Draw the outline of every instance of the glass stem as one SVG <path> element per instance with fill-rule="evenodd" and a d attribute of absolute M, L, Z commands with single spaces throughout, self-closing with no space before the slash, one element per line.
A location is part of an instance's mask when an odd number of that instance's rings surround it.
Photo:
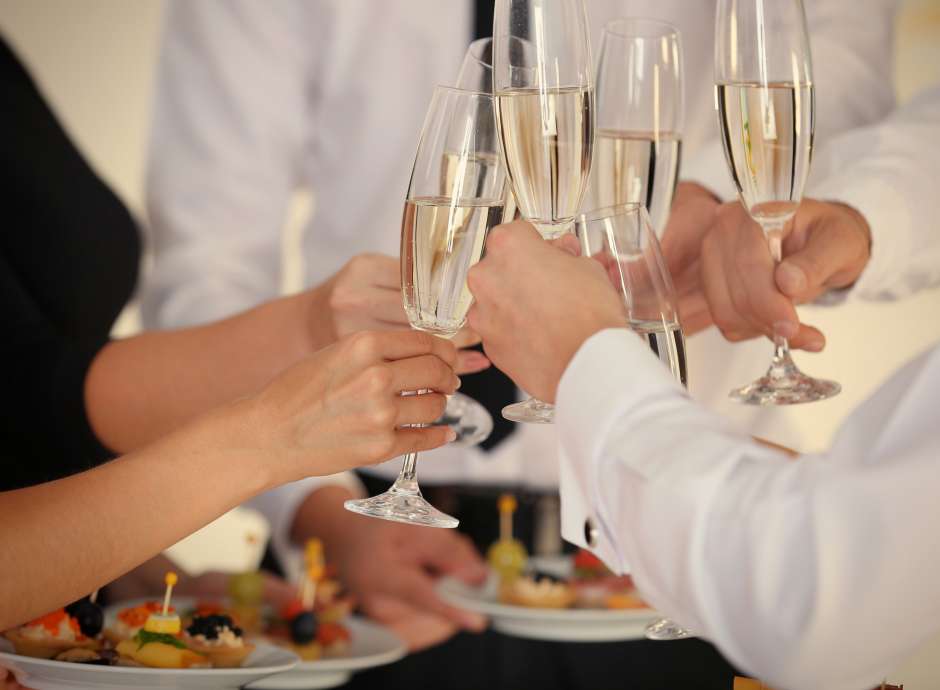
<path fill-rule="evenodd" d="M 416 483 L 416 471 L 417 453 L 413 452 L 406 455 L 400 472 L 395 484 L 412 485 Z"/>
<path fill-rule="evenodd" d="M 393 489 L 414 493 L 420 493 L 416 476 L 417 452 L 411 452 L 405 456 L 401 470 L 393 485 Z M 427 389 L 413 392 L 403 393 L 403 395 L 418 395 L 429 392 Z M 428 426 L 423 424 L 411 425 L 418 428 Z"/>
<path fill-rule="evenodd" d="M 773 336 L 774 348 L 774 357 L 770 372 L 771 376 L 780 377 L 785 375 L 787 369 L 793 366 L 787 339 L 778 333 L 775 327 Z M 785 224 L 781 222 L 764 222 L 762 227 L 767 239 L 772 257 L 776 266 L 782 259 L 782 243 Z"/>

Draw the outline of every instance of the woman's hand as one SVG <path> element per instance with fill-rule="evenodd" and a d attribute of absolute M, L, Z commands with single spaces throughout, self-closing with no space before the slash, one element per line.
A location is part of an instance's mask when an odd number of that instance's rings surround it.
<path fill-rule="evenodd" d="M 373 253 L 355 255 L 335 274 L 323 283 L 306 293 L 309 334 L 312 350 L 316 351 L 354 333 L 366 330 L 411 330 L 402 300 L 400 263 L 399 258 Z M 489 367 L 489 361 L 480 352 L 463 349 L 458 355 L 458 362 L 454 370 L 460 375 L 476 373 Z M 468 348 L 479 343 L 481 338 L 465 327 L 452 339 L 457 348 Z"/>
<path fill-rule="evenodd" d="M 429 424 L 442 415 L 447 398 L 460 384 L 453 370 L 457 356 L 454 344 L 424 333 L 408 331 L 371 332 L 366 330 L 347 337 L 284 372 L 255 397 L 235 403 L 230 410 L 236 441 L 260 452 L 276 485 L 312 475 L 328 475 L 364 465 L 374 464 L 410 452 L 433 449 L 455 439 L 454 431 L 447 427 L 408 428 L 417 424 Z M 404 391 L 431 390 L 423 395 L 401 396 Z"/>

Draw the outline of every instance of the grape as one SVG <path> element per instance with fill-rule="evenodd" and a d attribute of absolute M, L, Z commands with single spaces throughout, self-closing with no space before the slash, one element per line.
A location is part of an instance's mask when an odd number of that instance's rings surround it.
<path fill-rule="evenodd" d="M 290 625 L 290 629 L 291 639 L 297 644 L 306 644 L 313 641 L 316 637 L 318 626 L 318 622 L 316 617 L 312 611 L 305 611 L 300 613 L 291 620 Z"/>

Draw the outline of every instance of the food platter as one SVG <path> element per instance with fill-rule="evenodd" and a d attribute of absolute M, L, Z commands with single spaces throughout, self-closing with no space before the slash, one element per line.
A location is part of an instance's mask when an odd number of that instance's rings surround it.
<path fill-rule="evenodd" d="M 250 685 L 251 690 L 303 690 L 334 687 L 346 683 L 354 672 L 392 663 L 404 657 L 407 651 L 403 641 L 387 629 L 363 618 L 352 616 L 345 622 L 351 633 L 351 642 L 347 653 L 340 657 L 300 663 L 288 671 L 271 676 Z"/>
<path fill-rule="evenodd" d="M 510 636 L 544 640 L 576 642 L 599 642 L 643 639 L 646 625 L 660 617 L 655 611 L 649 608 L 621 610 L 589 609 L 551 609 L 509 605 L 500 602 L 498 580 L 492 575 L 482 587 L 473 587 L 453 578 L 443 578 L 438 589 L 443 599 L 456 606 L 485 615 L 489 618 L 494 629 Z"/>
<path fill-rule="evenodd" d="M 575 642 L 601 642 L 643 639 L 646 626 L 660 616 L 651 608 L 610 609 L 606 608 L 547 608 L 513 605 L 501 601 L 499 578 L 492 572 L 482 587 L 470 586 L 454 578 L 442 578 L 438 590 L 443 599 L 458 607 L 487 616 L 495 630 L 511 636 L 544 640 Z M 570 557 L 536 558 L 529 561 L 531 569 L 563 580 L 573 577 L 573 561 Z"/>
<path fill-rule="evenodd" d="M 139 688 L 144 690 L 174 688 L 187 690 L 239 688 L 270 675 L 288 671 L 298 663 L 298 657 L 291 652 L 265 643 L 258 643 L 256 648 L 241 667 L 228 669 L 164 669 L 137 667 L 87 665 L 21 656 L 8 651 L 0 651 L 0 665 L 11 670 L 20 684 L 35 690 L 86 690 L 90 688 Z M 0 640 L 0 646 L 7 644 Z"/>

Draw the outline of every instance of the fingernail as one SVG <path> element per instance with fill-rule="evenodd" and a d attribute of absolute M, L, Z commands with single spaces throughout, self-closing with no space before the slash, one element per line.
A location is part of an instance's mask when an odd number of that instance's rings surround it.
<path fill-rule="evenodd" d="M 456 390 L 460 388 L 462 384 L 462 379 L 459 377 L 454 377 L 456 378 L 455 389 Z"/>
<path fill-rule="evenodd" d="M 786 293 L 791 295 L 800 293 L 804 291 L 806 287 L 807 281 L 806 275 L 802 269 L 790 263 L 784 262 L 777 267 L 777 278 L 778 286 Z"/>
<path fill-rule="evenodd" d="M 457 437 L 457 433 L 452 427 L 447 427 L 447 431 L 445 437 L 445 443 L 450 443 L 455 441 Z"/>
<path fill-rule="evenodd" d="M 788 339 L 796 336 L 799 330 L 799 325 L 789 321 L 778 321 L 773 324 L 774 332 L 775 334 Z"/>
<path fill-rule="evenodd" d="M 823 350 L 825 346 L 825 341 L 823 338 L 813 337 L 804 345 L 803 349 L 812 352 L 819 352 Z"/>

